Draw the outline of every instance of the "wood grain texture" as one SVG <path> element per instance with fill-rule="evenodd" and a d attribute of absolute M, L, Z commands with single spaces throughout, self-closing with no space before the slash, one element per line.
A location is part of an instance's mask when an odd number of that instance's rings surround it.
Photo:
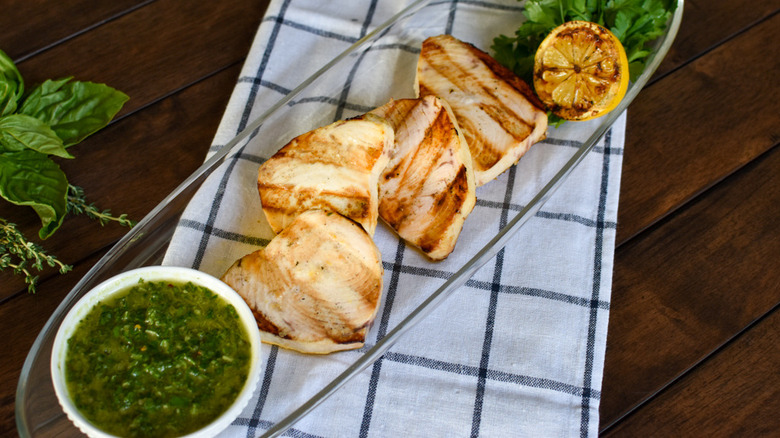
<path fill-rule="evenodd" d="M 107 83 L 129 95 L 130 99 L 111 126 L 69 149 L 75 160 L 57 160 L 72 183 L 84 188 L 89 201 L 101 208 L 140 219 L 202 163 L 264 10 L 264 2 L 248 1 L 235 2 L 230 9 L 206 2 L 196 2 L 186 9 L 179 1 L 159 1 L 125 14 L 113 21 L 55 47 L 19 65 L 26 82 L 33 85 L 45 79 L 74 75 L 76 79 Z M 66 263 L 73 264 L 96 249 L 112 244 L 127 230 L 113 225 L 100 230 L 96 221 L 71 216 L 67 218 L 61 230 L 44 243 L 36 239 L 40 221 L 31 209 L 1 202 L 0 216 L 16 223 L 24 233 Z M 166 97 L 216 75 L 219 79 L 210 83 L 213 89 L 200 88 L 199 95 L 184 103 Z M 9 272 L 0 272 L 0 281 L 7 281 L 8 287 L 0 290 L 0 302 L 25 289 L 23 282 Z M 152 171 L 160 183 L 146 184 L 137 175 Z M 165 106 L 153 112 L 140 111 L 159 101 Z M 102 168 L 122 171 L 93 172 L 95 162 Z M 123 118 L 137 111 L 139 116 L 126 124 Z M 44 278 L 57 272 L 47 268 L 42 274 Z M 81 244 L 72 245 L 74 235 Z M 170 20 L 160 20 L 167 16 L 176 17 Z M 160 44 L 155 38 L 162 38 L 165 44 Z M 230 74 L 219 73 L 229 68 Z"/>
<path fill-rule="evenodd" d="M 661 76 L 683 65 L 717 47 L 740 33 L 745 31 L 778 12 L 779 6 L 777 0 L 755 0 L 748 3 L 729 0 L 685 0 L 682 24 L 674 43 L 663 62 L 656 71 L 656 76 Z"/>
<path fill-rule="evenodd" d="M 247 53 L 264 11 L 266 2 L 251 0 L 235 0 L 227 7 L 215 2 L 187 2 L 175 0 L 159 0 L 124 15 L 112 21 L 66 41 L 17 65 L 28 83 L 39 83 L 46 79 L 72 76 L 77 79 L 105 83 L 126 93 L 131 97 L 119 116 L 126 115 L 231 65 L 242 62 Z"/>
<path fill-rule="evenodd" d="M 29 57 L 88 30 L 119 17 L 149 2 L 151 0 L 116 0 L 103 2 L 90 0 L 70 0 L 53 7 L 50 1 L 38 0 L 4 0 L 0 17 L 0 48 L 15 60 Z"/>
<path fill-rule="evenodd" d="M 611 310 L 601 409 L 602 425 L 610 424 L 701 360 L 753 321 L 763 315 L 780 302 L 780 269 L 768 269 L 765 261 L 775 259 L 780 252 L 780 238 L 776 220 L 763 220 L 780 216 L 780 148 L 776 148 L 752 163 L 641 236 L 620 247 L 616 254 Z"/>
<path fill-rule="evenodd" d="M 780 138 L 780 124 L 770 114 L 780 114 L 780 89 L 775 84 L 774 72 L 780 71 L 780 58 L 776 46 L 768 48 L 765 42 L 780 39 L 780 15 L 775 15 L 719 47 L 643 91 L 632 104 L 628 115 L 629 123 L 621 186 L 617 241 L 618 245 L 671 212 L 696 195 L 774 146 Z M 766 117 L 744 115 L 762 112 Z"/>
<path fill-rule="evenodd" d="M 780 374 L 778 367 L 780 359 L 780 312 L 776 309 L 747 332 L 730 343 L 705 363 L 691 371 L 675 385 L 659 395 L 654 402 L 634 413 L 603 436 L 607 437 L 632 436 L 696 436 L 719 437 L 763 437 L 776 436 L 780 428 Z"/>

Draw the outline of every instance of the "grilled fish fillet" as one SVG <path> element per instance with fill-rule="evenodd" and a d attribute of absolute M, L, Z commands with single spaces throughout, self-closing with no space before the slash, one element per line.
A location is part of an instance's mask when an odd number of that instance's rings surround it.
<path fill-rule="evenodd" d="M 419 99 L 406 99 L 394 100 L 370 112 L 387 119 L 395 130 L 395 146 L 388 165 L 379 179 L 379 216 L 406 241 L 417 247 L 433 260 L 441 260 L 447 257 L 453 250 L 465 220 L 474 207 L 476 200 L 476 189 L 471 157 L 464 137 L 459 131 L 457 123 L 445 102 L 434 96 L 430 95 Z"/>
<path fill-rule="evenodd" d="M 292 222 L 297 215 L 306 210 L 321 209 L 337 212 L 359 223 L 373 237 L 378 217 L 378 178 L 388 161 L 394 138 L 394 131 L 387 121 L 375 115 L 365 115 L 352 119 L 339 121 L 303 134 L 295 138 L 259 167 L 258 176 L 258 187 L 263 211 L 274 232 L 278 233 Z"/>
<path fill-rule="evenodd" d="M 475 169 L 476 186 L 481 186 L 492 180 L 516 163 L 524 155 L 531 145 L 545 138 L 547 127 L 547 117 L 543 106 L 527 84 L 484 52 L 449 35 L 442 35 L 428 38 L 423 42 L 418 62 L 416 84 L 418 96 L 430 94 L 437 95 L 449 103 L 469 145 Z"/>
<path fill-rule="evenodd" d="M 311 210 L 302 213 L 264 248 L 241 258 L 223 274 L 222 280 L 239 293 L 252 309 L 265 342 L 305 353 L 325 354 L 337 351 L 358 348 L 363 345 L 367 331 L 376 314 L 381 295 L 383 270 L 379 252 L 372 239 L 360 225 L 336 213 L 319 210 Z"/>

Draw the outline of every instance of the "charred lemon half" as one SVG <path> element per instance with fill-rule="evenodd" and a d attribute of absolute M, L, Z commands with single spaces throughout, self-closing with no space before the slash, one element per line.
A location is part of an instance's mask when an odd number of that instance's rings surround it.
<path fill-rule="evenodd" d="M 551 112 L 566 120 L 582 121 L 601 116 L 614 109 L 623 98 L 628 88 L 629 74 L 628 62 L 625 50 L 619 39 L 607 29 L 595 23 L 583 21 L 569 21 L 555 28 L 541 43 L 535 55 L 533 80 L 535 89 L 538 96 Z"/>

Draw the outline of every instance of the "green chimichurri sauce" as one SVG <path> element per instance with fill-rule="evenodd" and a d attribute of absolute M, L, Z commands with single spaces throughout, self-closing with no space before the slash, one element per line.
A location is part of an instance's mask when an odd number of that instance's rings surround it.
<path fill-rule="evenodd" d="M 150 282 L 141 281 L 128 290 L 96 305 L 80 323 L 69 340 L 66 358 L 66 382 L 72 400 L 81 413 L 100 429 L 115 435 L 133 437 L 170 437 L 190 433 L 210 423 L 230 406 L 244 385 L 248 375 L 251 351 L 248 336 L 234 307 L 208 289 L 190 283 Z"/>

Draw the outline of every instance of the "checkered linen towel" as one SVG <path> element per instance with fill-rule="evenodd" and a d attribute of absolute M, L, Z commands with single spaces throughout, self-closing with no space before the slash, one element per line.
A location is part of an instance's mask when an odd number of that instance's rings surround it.
<path fill-rule="evenodd" d="M 619 188 L 625 128 L 625 113 L 534 217 L 525 224 L 505 248 L 428 317 L 401 338 L 386 354 L 294 425 L 288 435 L 321 437 L 596 436 L 609 310 Z M 310 129 L 367 111 L 391 98 L 411 97 L 419 47 L 405 43 L 403 38 L 450 33 L 487 51 L 494 36 L 516 30 L 523 6 L 514 0 L 432 1 L 431 18 L 423 15 L 416 30 L 400 30 L 360 56 L 348 58 L 338 92 L 319 87 L 284 107 L 285 116 L 233 153 L 208 179 L 183 214 L 163 263 L 193 267 L 219 277 L 236 259 L 263 246 L 272 237 L 263 218 L 256 189 L 257 166 L 291 138 Z M 378 227 L 375 240 L 381 252 L 385 271 L 383 301 L 363 349 L 313 357 L 270 346 L 264 349 L 261 382 L 253 399 L 223 436 L 258 436 L 310 398 L 381 338 L 480 249 L 561 168 L 585 138 L 582 124 L 571 123 L 549 131 L 547 140 L 533 146 L 520 163 L 477 191 L 477 205 L 467 220 L 454 253 L 442 263 L 429 262 L 414 249 L 406 246 L 383 224 Z M 262 22 L 220 126 L 210 155 L 324 64 L 406 6 L 397 0 L 273 0 Z"/>

